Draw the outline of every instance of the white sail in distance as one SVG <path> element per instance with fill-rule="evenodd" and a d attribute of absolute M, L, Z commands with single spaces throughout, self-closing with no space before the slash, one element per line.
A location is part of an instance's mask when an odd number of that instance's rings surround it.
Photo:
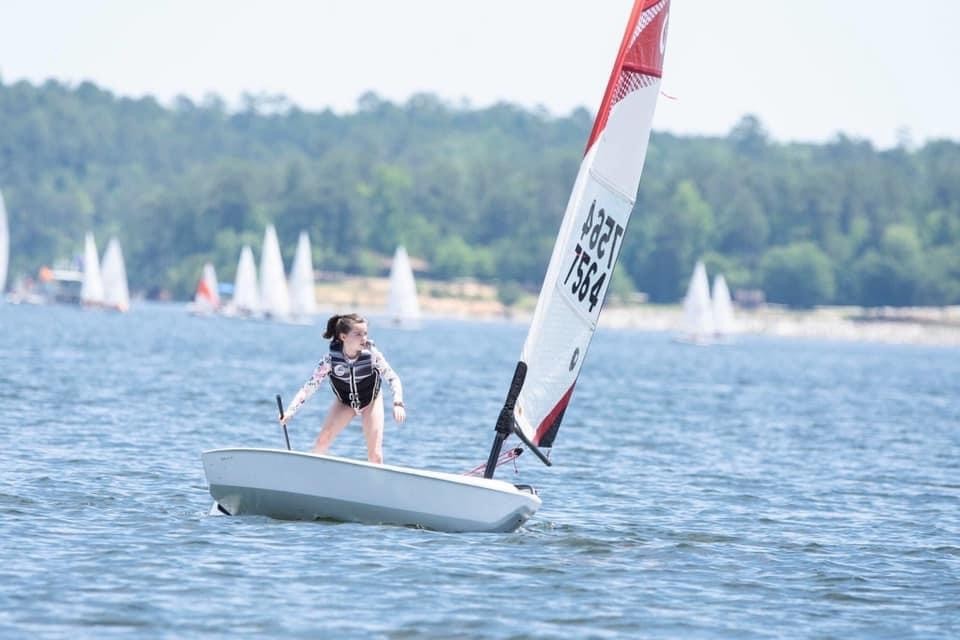
<path fill-rule="evenodd" d="M 102 273 L 104 305 L 115 310 L 124 311 L 129 311 L 129 291 L 124 259 L 119 241 L 113 236 L 109 241 L 103 257 L 101 273 Z"/>
<path fill-rule="evenodd" d="M 715 334 L 719 336 L 728 336 L 736 332 L 733 306 L 731 296 L 725 279 L 722 274 L 717 274 L 714 279 L 711 298 L 714 329 Z"/>
<path fill-rule="evenodd" d="M 420 322 L 421 314 L 413 271 L 406 249 L 402 245 L 397 247 L 391 266 L 389 278 L 389 295 L 387 309 L 387 313 L 391 321 L 401 326 L 414 327 Z"/>
<path fill-rule="evenodd" d="M 312 252 L 309 237 L 306 231 L 302 231 L 299 236 L 290 278 L 290 301 L 292 314 L 300 318 L 316 315 L 316 294 L 314 282 L 314 274 L 312 260 Z"/>
<path fill-rule="evenodd" d="M 697 261 L 690 279 L 683 303 L 683 337 L 688 340 L 698 342 L 706 342 L 711 338 L 714 332 L 713 309 L 710 294 L 709 283 L 703 261 Z"/>
<path fill-rule="evenodd" d="M 265 231 L 260 267 L 260 294 L 261 310 L 266 314 L 276 319 L 287 319 L 290 315 L 290 302 L 285 273 L 277 235 L 273 225 L 268 225 Z"/>
<path fill-rule="evenodd" d="M 104 289 L 99 262 L 99 258 L 93 233 L 88 232 L 85 236 L 83 266 L 83 273 L 80 297 L 81 303 L 89 305 L 101 305 L 104 301 Z"/>
<path fill-rule="evenodd" d="M 244 315 L 250 315 L 258 313 L 260 309 L 260 303 L 257 279 L 257 272 L 252 250 L 249 246 L 242 246 L 234 283 L 234 292 L 231 305 L 234 312 Z"/>
<path fill-rule="evenodd" d="M 528 440 L 541 447 L 551 447 L 574 388 L 616 265 L 634 204 L 645 159 L 655 107 L 659 95 L 670 0 L 636 0 L 560 227 L 521 358 L 527 365 L 526 381 L 516 403 L 515 418 Z"/>
<path fill-rule="evenodd" d="M 0 295 L 5 289 L 6 278 L 8 273 L 9 253 L 9 229 L 6 208 L 2 192 L 0 192 Z"/>

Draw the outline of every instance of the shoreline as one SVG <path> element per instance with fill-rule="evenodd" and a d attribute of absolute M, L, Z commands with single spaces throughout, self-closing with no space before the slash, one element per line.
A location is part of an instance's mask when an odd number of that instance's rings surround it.
<path fill-rule="evenodd" d="M 737 334 L 750 335 L 941 346 L 960 346 L 960 305 L 943 307 L 890 307 L 868 308 L 852 306 L 827 306 L 806 310 L 793 310 L 777 305 L 764 305 L 753 309 L 734 307 Z M 528 295 L 511 307 L 504 306 L 497 298 L 496 287 L 471 281 L 449 282 L 419 280 L 417 288 L 421 309 L 425 315 L 438 318 L 529 323 L 536 298 Z M 389 290 L 389 279 L 369 277 L 317 283 L 316 290 L 320 308 L 331 312 L 353 310 L 373 316 L 384 314 Z M 647 331 L 680 332 L 683 318 L 682 305 L 637 304 L 625 305 L 610 303 L 601 312 L 597 327 Z"/>
<path fill-rule="evenodd" d="M 804 339 L 816 339 L 938 346 L 960 346 L 960 306 L 946 307 L 921 307 L 868 309 L 852 306 L 819 307 L 809 310 L 791 310 L 771 305 L 752 309 L 734 308 L 736 333 L 740 335 L 757 335 Z M 681 306 L 639 305 L 631 308 L 617 307 L 606 309 L 601 313 L 599 326 L 662 331 L 679 331 L 683 314 Z"/>

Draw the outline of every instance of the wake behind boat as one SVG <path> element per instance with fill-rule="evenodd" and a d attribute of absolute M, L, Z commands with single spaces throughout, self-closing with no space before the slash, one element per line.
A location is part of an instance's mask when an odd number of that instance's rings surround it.
<path fill-rule="evenodd" d="M 541 500 L 531 489 L 498 480 L 372 463 L 326 455 L 309 454 L 278 449 L 231 448 L 205 451 L 202 457 L 210 492 L 221 509 L 230 515 L 262 515 L 285 520 L 311 520 L 330 519 L 342 521 L 413 526 L 448 532 L 510 532 L 523 524 L 540 506 Z"/>

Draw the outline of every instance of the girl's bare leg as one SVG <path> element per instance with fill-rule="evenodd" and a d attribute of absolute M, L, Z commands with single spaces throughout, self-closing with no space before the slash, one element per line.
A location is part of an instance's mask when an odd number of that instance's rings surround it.
<path fill-rule="evenodd" d="M 383 464 L 382 444 L 384 423 L 384 408 L 382 394 L 379 394 L 375 400 L 362 411 L 362 423 L 368 451 L 368 461 L 378 464 Z"/>
<path fill-rule="evenodd" d="M 320 454 L 325 454 L 333 441 L 339 434 L 349 423 L 355 414 L 352 408 L 335 399 L 332 404 L 321 430 L 316 439 L 312 452 Z"/>

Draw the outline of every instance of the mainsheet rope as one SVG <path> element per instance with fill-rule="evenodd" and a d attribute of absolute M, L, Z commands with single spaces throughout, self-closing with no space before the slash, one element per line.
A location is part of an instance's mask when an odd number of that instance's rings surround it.
<path fill-rule="evenodd" d="M 508 462 L 513 461 L 523 453 L 523 449 L 520 447 L 515 447 L 505 452 L 501 453 L 496 463 L 495 468 Z M 482 476 L 486 468 L 486 463 L 482 463 L 473 469 L 462 474 L 468 476 Z M 519 469 L 516 463 L 514 462 L 514 469 L 515 473 L 519 473 Z"/>

